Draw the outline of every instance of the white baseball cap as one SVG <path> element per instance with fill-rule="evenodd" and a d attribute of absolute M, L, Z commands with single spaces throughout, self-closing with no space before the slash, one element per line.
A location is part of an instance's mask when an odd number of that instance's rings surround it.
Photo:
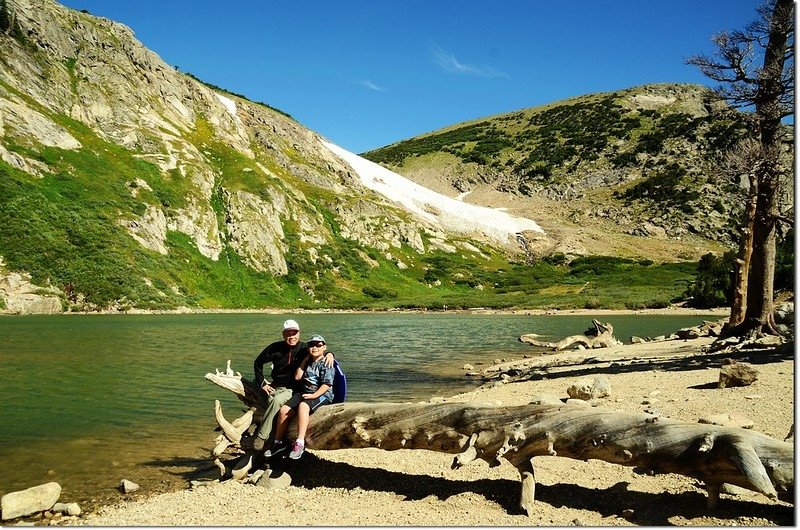
<path fill-rule="evenodd" d="M 283 324 L 283 329 L 284 331 L 291 330 L 295 330 L 299 331 L 300 330 L 300 326 L 299 325 L 296 321 L 292 319 L 287 319 Z"/>

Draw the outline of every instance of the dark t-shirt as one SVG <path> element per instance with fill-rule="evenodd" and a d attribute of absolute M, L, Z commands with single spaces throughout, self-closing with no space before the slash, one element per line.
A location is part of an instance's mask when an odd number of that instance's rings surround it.
<path fill-rule="evenodd" d="M 282 340 L 271 343 L 263 350 L 254 361 L 254 381 L 256 385 L 262 386 L 264 381 L 263 367 L 268 362 L 272 364 L 271 378 L 271 387 L 283 387 L 294 388 L 297 384 L 293 377 L 296 370 L 309 352 L 305 342 L 300 342 L 291 349 L 286 342 Z"/>

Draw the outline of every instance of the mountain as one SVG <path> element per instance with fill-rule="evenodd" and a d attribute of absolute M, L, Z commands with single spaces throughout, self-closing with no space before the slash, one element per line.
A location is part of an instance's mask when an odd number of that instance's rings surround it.
<path fill-rule="evenodd" d="M 367 152 L 363 156 L 434 190 L 479 205 L 508 208 L 508 212 L 537 220 L 552 239 L 556 252 L 640 256 L 666 260 L 671 256 L 695 257 L 700 252 L 734 244 L 745 194 L 746 173 L 734 174 L 725 169 L 726 155 L 739 141 L 749 137 L 748 114 L 731 108 L 706 87 L 682 84 L 655 84 L 584 96 L 463 123 Z"/>
<path fill-rule="evenodd" d="M 180 307 L 281 307 L 327 305 L 357 306 L 401 292 L 422 294 L 430 289 L 426 259 L 442 254 L 480 263 L 505 264 L 522 250 L 519 241 L 548 238 L 535 222 L 492 209 L 461 205 L 337 147 L 281 111 L 207 84 L 170 66 L 136 40 L 131 29 L 113 21 L 72 10 L 48 0 L 8 0 L 4 3 L 14 22 L 0 37 L 0 307 L 12 312 Z"/>
<path fill-rule="evenodd" d="M 257 308 L 662 307 L 679 298 L 703 253 L 728 249 L 743 190 L 714 172 L 723 151 L 744 134 L 742 117 L 698 87 L 675 85 L 638 87 L 616 93 L 590 95 L 455 126 L 358 156 L 337 146 L 278 109 L 206 83 L 167 64 L 137 41 L 130 27 L 46 0 L 1 0 L 3 26 L 0 30 L 0 313 L 46 313 L 101 310 L 120 311 L 190 308 Z"/>

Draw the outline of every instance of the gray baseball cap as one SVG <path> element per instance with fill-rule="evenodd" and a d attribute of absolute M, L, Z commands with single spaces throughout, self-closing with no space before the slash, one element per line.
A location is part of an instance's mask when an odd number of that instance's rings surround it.
<path fill-rule="evenodd" d="M 325 338 L 318 334 L 315 334 L 307 341 L 310 345 L 310 343 L 319 342 L 326 344 Z"/>

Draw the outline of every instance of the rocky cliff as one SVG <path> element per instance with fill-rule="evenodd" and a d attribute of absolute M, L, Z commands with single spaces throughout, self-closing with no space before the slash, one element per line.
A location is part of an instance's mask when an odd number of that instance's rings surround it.
<path fill-rule="evenodd" d="M 6 281 L 0 284 L 0 297 L 7 311 L 24 312 L 17 303 L 20 281 L 46 290 L 42 296 L 60 299 L 60 304 L 45 304 L 48 310 L 153 308 L 181 306 L 232 307 L 326 303 L 351 293 L 354 300 L 364 298 L 363 287 L 374 282 L 416 286 L 425 269 L 420 257 L 432 252 L 460 253 L 475 260 L 521 252 L 525 229 L 494 236 L 491 231 L 458 229 L 458 223 L 437 222 L 367 187 L 353 167 L 325 146 L 320 137 L 280 111 L 206 84 L 173 68 L 137 41 L 130 27 L 69 9 L 49 0 L 6 0 L 15 25 L 0 35 L 0 224 L 0 252 Z M 531 240 L 547 239 L 540 229 L 530 221 Z"/>

